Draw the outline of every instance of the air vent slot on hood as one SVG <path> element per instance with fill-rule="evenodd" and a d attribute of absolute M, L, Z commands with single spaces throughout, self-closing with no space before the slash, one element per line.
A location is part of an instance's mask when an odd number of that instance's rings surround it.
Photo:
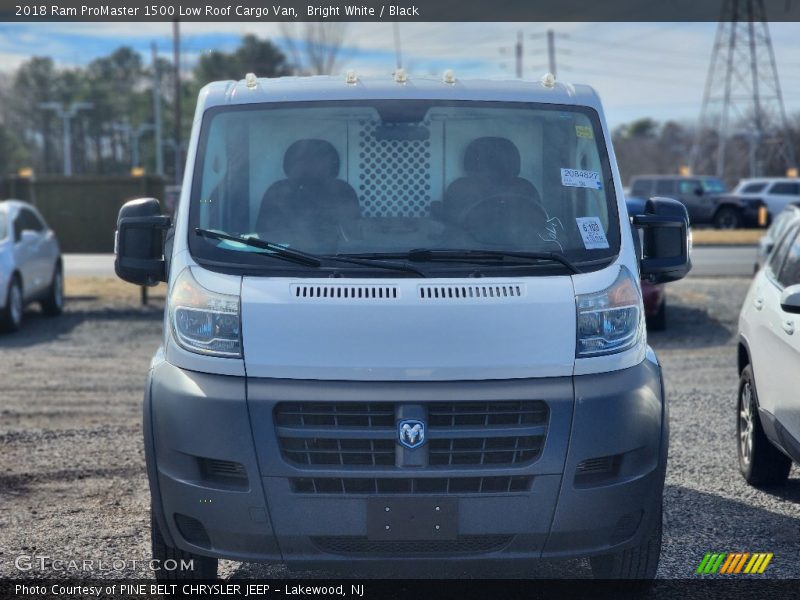
<path fill-rule="evenodd" d="M 423 285 L 418 287 L 420 298 L 425 299 L 503 299 L 515 297 L 521 297 L 524 293 L 524 285 L 519 283 L 506 283 L 502 284 L 462 285 L 457 284 L 437 285 Z"/>
<path fill-rule="evenodd" d="M 304 285 L 298 284 L 292 286 L 292 295 L 297 298 L 307 299 L 366 300 L 385 300 L 396 299 L 400 296 L 397 286 L 391 285 L 363 285 L 333 284 Z"/>

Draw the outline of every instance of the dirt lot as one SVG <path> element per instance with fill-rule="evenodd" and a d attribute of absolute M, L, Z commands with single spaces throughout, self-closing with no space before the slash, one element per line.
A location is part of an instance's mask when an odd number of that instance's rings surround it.
<path fill-rule="evenodd" d="M 52 321 L 31 310 L 20 333 L 0 339 L 0 576 L 43 576 L 37 571 L 22 573 L 14 569 L 15 558 L 22 554 L 67 559 L 146 559 L 149 555 L 148 496 L 141 439 L 140 406 L 146 369 L 161 332 L 163 300 L 156 300 L 150 308 L 139 308 L 136 288 L 118 288 L 106 295 L 104 282 L 68 282 L 69 303 L 66 314 Z M 661 577 L 691 577 L 699 559 L 708 551 L 760 551 L 776 553 L 765 575 L 775 577 L 800 577 L 800 474 L 795 468 L 788 486 L 764 492 L 746 486 L 736 470 L 734 429 L 736 317 L 749 281 L 747 279 L 690 279 L 670 287 L 668 331 L 649 336 L 664 365 L 671 408 L 672 434 L 666 496 L 666 532 L 660 572 Z M 546 562 L 521 575 L 552 577 L 590 575 L 585 561 Z M 283 568 L 225 562 L 221 571 L 224 575 L 273 577 L 284 575 Z M 137 572 L 127 569 L 120 575 L 132 578 Z"/>

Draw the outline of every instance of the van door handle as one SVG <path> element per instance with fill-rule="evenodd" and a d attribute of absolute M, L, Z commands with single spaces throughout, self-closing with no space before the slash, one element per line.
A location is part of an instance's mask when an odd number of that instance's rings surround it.
<path fill-rule="evenodd" d="M 789 335 L 793 335 L 794 331 L 795 331 L 794 322 L 793 320 L 786 320 L 782 322 L 782 326 L 785 333 Z"/>
<path fill-rule="evenodd" d="M 764 300 L 761 298 L 757 298 L 753 300 L 753 304 L 755 308 L 759 311 L 763 309 L 764 304 Z"/>

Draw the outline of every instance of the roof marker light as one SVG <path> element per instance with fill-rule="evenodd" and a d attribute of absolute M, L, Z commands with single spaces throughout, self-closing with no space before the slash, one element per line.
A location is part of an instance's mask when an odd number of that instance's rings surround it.
<path fill-rule="evenodd" d="M 245 84 L 248 89 L 255 89 L 258 85 L 257 76 L 251 72 L 246 74 L 245 79 Z"/>
<path fill-rule="evenodd" d="M 358 82 L 358 76 L 354 70 L 348 70 L 346 73 L 345 81 L 347 85 L 356 85 Z"/>
<path fill-rule="evenodd" d="M 401 84 L 405 84 L 408 80 L 408 76 L 404 69 L 398 68 L 394 73 L 393 78 L 395 83 Z"/>
<path fill-rule="evenodd" d="M 448 69 L 444 71 L 442 79 L 443 83 L 450 85 L 456 84 L 456 78 L 453 70 Z"/>
<path fill-rule="evenodd" d="M 540 82 L 543 87 L 549 88 L 553 88 L 555 86 L 556 78 L 552 73 L 548 72 L 541 77 Z"/>

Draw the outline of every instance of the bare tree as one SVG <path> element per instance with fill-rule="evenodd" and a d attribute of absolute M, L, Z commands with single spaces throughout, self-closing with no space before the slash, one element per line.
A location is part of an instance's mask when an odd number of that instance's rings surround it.
<path fill-rule="evenodd" d="M 281 23 L 281 29 L 292 65 L 296 74 L 305 75 L 330 75 L 335 73 L 343 60 L 343 48 L 347 24 L 338 22 L 309 22 L 303 24 L 303 29 L 299 36 L 293 23 Z"/>

